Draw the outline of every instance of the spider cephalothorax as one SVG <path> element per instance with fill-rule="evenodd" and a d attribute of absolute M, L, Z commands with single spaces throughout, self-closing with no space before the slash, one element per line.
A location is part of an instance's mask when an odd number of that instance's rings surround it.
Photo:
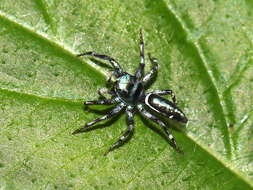
<path fill-rule="evenodd" d="M 174 94 L 172 90 L 156 90 L 152 92 L 145 92 L 145 89 L 149 86 L 147 85 L 157 72 L 158 68 L 157 59 L 153 58 L 149 54 L 149 59 L 152 64 L 151 70 L 145 75 L 144 74 L 145 59 L 144 56 L 144 45 L 142 31 L 140 31 L 140 62 L 139 67 L 134 75 L 128 73 L 123 71 L 119 64 L 112 58 L 106 55 L 99 54 L 94 52 L 88 52 L 77 55 L 79 56 L 83 56 L 87 55 L 102 59 L 102 60 L 109 61 L 112 66 L 114 70 L 113 74 L 116 79 L 113 83 L 110 79 L 109 82 L 113 84 L 111 89 L 102 88 L 98 91 L 99 95 L 103 97 L 101 100 L 89 101 L 84 102 L 84 105 L 111 105 L 115 104 L 116 106 L 107 114 L 88 123 L 81 128 L 73 132 L 73 134 L 84 132 L 88 128 L 92 126 L 98 122 L 108 119 L 114 116 L 124 109 L 126 110 L 127 122 L 127 130 L 123 134 L 118 140 L 117 142 L 112 145 L 106 153 L 106 154 L 111 151 L 115 148 L 121 145 L 127 140 L 134 128 L 133 112 L 137 111 L 147 118 L 151 120 L 161 126 L 164 131 L 166 136 L 176 150 L 179 150 L 176 144 L 176 142 L 173 136 L 169 131 L 169 129 L 164 122 L 151 112 L 151 110 L 156 113 L 164 116 L 170 119 L 175 120 L 182 123 L 187 123 L 188 120 L 184 113 L 176 106 L 176 99 Z M 172 101 L 170 101 L 162 97 L 160 97 L 164 95 L 169 95 L 172 97 Z M 112 97 L 110 99 L 106 99 L 104 95 L 102 95 L 106 93 Z"/>
<path fill-rule="evenodd" d="M 127 73 L 125 73 L 117 79 L 114 87 L 114 91 L 115 91 L 117 95 L 120 99 L 121 100 L 127 104 L 134 106 L 140 101 L 142 100 L 145 95 L 144 92 L 144 87 L 141 81 L 136 81 L 136 78 L 133 76 Z"/>

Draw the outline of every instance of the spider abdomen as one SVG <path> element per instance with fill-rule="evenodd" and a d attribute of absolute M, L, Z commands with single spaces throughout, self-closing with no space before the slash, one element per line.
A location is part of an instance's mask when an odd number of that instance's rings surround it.
<path fill-rule="evenodd" d="M 156 112 L 161 114 L 169 118 L 183 123 L 187 123 L 188 120 L 183 112 L 172 102 L 162 97 L 155 94 L 148 94 L 145 98 L 145 104 L 150 108 Z"/>

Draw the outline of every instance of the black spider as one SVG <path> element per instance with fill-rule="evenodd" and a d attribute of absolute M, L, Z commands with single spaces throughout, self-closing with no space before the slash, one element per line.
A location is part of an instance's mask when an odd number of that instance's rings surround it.
<path fill-rule="evenodd" d="M 142 31 L 140 31 L 140 64 L 134 76 L 128 73 L 123 71 L 119 64 L 112 58 L 106 55 L 99 54 L 94 52 L 88 52 L 77 55 L 79 56 L 83 56 L 87 55 L 102 59 L 110 62 L 113 67 L 114 71 L 112 74 L 116 78 L 114 83 L 109 78 L 109 82 L 113 84 L 111 89 L 103 88 L 98 91 L 99 95 L 100 95 L 104 98 L 101 100 L 90 101 L 84 102 L 84 105 L 109 105 L 116 104 L 118 105 L 114 108 L 107 114 L 88 123 L 81 128 L 73 132 L 73 135 L 84 131 L 98 122 L 108 119 L 114 116 L 119 113 L 122 109 L 126 110 L 128 128 L 118 140 L 117 142 L 113 144 L 105 154 L 105 155 L 111 151 L 115 148 L 120 146 L 127 140 L 134 128 L 133 114 L 137 110 L 145 117 L 151 120 L 161 126 L 164 131 L 166 136 L 169 140 L 172 146 L 177 150 L 179 150 L 176 144 L 176 142 L 172 134 L 170 133 L 168 128 L 163 121 L 149 111 L 150 110 L 157 113 L 176 121 L 183 123 L 187 123 L 188 120 L 184 113 L 176 106 L 176 98 L 172 90 L 155 90 L 155 91 L 146 93 L 145 90 L 149 81 L 153 78 L 157 72 L 158 68 L 157 59 L 152 57 L 148 54 L 150 60 L 153 66 L 149 72 L 144 76 L 144 68 L 145 64 L 144 53 L 144 45 Z M 166 99 L 161 97 L 163 95 L 170 95 L 172 98 L 172 102 Z M 111 96 L 111 99 L 107 99 L 102 95 L 106 93 Z"/>

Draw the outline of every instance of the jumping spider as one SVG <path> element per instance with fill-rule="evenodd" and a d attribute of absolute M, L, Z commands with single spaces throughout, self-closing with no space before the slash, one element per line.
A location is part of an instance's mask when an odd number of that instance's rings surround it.
<path fill-rule="evenodd" d="M 134 129 L 134 123 L 133 116 L 135 111 L 140 112 L 145 117 L 160 125 L 164 131 L 166 136 L 169 140 L 171 145 L 177 150 L 179 149 L 173 136 L 163 121 L 149 111 L 150 110 L 173 120 L 186 124 L 188 120 L 184 113 L 176 106 L 176 98 L 172 90 L 156 90 L 152 92 L 145 92 L 148 84 L 157 72 L 158 68 L 157 59 L 148 54 L 150 62 L 152 63 L 152 68 L 144 77 L 144 68 L 145 64 L 144 51 L 144 44 L 142 30 L 140 30 L 140 63 L 138 69 L 134 75 L 124 72 L 116 60 L 106 55 L 99 54 L 95 52 L 88 52 L 79 54 L 78 56 L 92 56 L 110 62 L 114 70 L 112 74 L 115 78 L 115 82 L 109 81 L 112 85 L 112 89 L 102 88 L 98 92 L 104 99 L 84 102 L 84 105 L 110 105 L 117 104 L 115 108 L 114 108 L 107 114 L 90 122 L 73 132 L 73 134 L 84 132 L 88 128 L 101 121 L 106 120 L 114 116 L 124 109 L 127 117 L 127 130 L 123 134 L 108 150 L 105 155 L 117 147 L 121 146 L 128 138 Z M 170 95 L 172 98 L 172 102 L 162 97 L 164 95 Z M 111 99 L 106 99 L 104 95 L 105 93 L 110 95 Z"/>

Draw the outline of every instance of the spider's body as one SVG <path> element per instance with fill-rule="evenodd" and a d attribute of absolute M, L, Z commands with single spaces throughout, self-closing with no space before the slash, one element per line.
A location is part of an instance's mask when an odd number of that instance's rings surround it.
<path fill-rule="evenodd" d="M 116 84 L 114 90 L 121 101 L 132 106 L 135 106 L 139 101 L 143 99 L 144 95 L 144 87 L 142 82 L 141 81 L 137 81 L 135 77 L 127 73 L 125 73 L 117 79 Z"/>
<path fill-rule="evenodd" d="M 110 62 L 114 70 L 113 74 L 116 79 L 115 83 L 109 80 L 113 85 L 111 89 L 100 89 L 98 93 L 104 98 L 102 100 L 88 101 L 83 104 L 88 105 L 109 105 L 116 104 L 118 105 L 107 114 L 88 123 L 80 129 L 76 130 L 73 134 L 84 132 L 88 128 L 92 126 L 98 122 L 108 119 L 121 112 L 121 110 L 126 109 L 127 121 L 128 127 L 124 134 L 119 138 L 117 142 L 112 145 L 109 149 L 107 153 L 124 143 L 130 135 L 134 128 L 133 112 L 138 111 L 146 118 L 150 119 L 156 123 L 161 126 L 164 131 L 166 136 L 170 141 L 173 147 L 178 150 L 175 140 L 173 136 L 169 131 L 169 129 L 162 120 L 161 120 L 156 116 L 152 114 L 149 110 L 151 110 L 170 119 L 175 120 L 182 123 L 187 123 L 188 120 L 185 115 L 176 105 L 176 99 L 174 93 L 170 90 L 157 90 L 149 93 L 145 93 L 145 89 L 148 87 L 147 85 L 157 72 L 158 69 L 157 58 L 152 58 L 149 53 L 149 58 L 153 66 L 149 72 L 144 76 L 144 68 L 145 64 L 144 53 L 144 44 L 143 39 L 142 32 L 140 32 L 140 64 L 134 76 L 128 73 L 123 71 L 119 64 L 112 58 L 106 55 L 98 54 L 94 52 L 88 52 L 77 55 L 82 56 L 87 55 L 102 59 Z M 160 97 L 164 95 L 169 95 L 172 97 L 172 101 L 170 101 L 162 97 Z M 112 99 L 107 99 L 102 95 L 105 93 L 111 95 Z"/>
<path fill-rule="evenodd" d="M 171 119 L 173 119 L 179 122 L 186 123 L 187 123 L 188 120 L 187 119 L 183 112 L 172 102 L 166 99 L 155 94 L 149 93 L 145 98 L 145 104 L 150 108 L 160 114 Z"/>

